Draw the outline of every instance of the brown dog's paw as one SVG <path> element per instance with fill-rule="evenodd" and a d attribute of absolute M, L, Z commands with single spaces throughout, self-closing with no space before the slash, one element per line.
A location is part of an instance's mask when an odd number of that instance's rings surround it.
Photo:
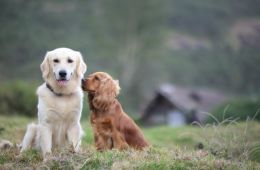
<path fill-rule="evenodd" d="M 121 145 L 117 148 L 120 150 L 125 150 L 129 148 L 129 145 L 125 143 Z"/>

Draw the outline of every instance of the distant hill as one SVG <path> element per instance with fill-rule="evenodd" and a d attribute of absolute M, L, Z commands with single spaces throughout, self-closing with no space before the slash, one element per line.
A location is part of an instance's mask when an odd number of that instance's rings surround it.
<path fill-rule="evenodd" d="M 141 101 L 148 96 L 152 90 L 164 82 L 168 82 L 181 85 L 196 86 L 208 86 L 233 93 L 254 94 L 260 91 L 259 67 L 260 59 L 259 37 L 260 1 L 254 0 L 241 1 L 237 0 L 163 0 L 159 1 L 153 0 L 137 0 L 127 1 L 115 0 L 107 1 L 103 0 L 75 1 L 66 1 L 2 0 L 0 4 L 0 44 L 1 48 L 0 57 L 0 81 L 8 81 L 12 79 L 26 79 L 32 81 L 42 81 L 39 66 L 47 50 L 65 46 L 81 51 L 89 67 L 88 73 L 99 70 L 107 71 L 119 80 L 122 88 L 122 102 L 130 104 L 132 108 L 137 108 Z"/>

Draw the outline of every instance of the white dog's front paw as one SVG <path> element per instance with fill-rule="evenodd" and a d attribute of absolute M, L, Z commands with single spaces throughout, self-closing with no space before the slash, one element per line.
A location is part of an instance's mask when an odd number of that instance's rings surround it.
<path fill-rule="evenodd" d="M 49 152 L 45 152 L 47 153 L 43 153 L 43 162 L 46 162 L 52 159 L 52 154 Z"/>
<path fill-rule="evenodd" d="M 80 143 L 76 144 L 71 144 L 69 148 L 70 151 L 74 153 L 79 153 L 80 151 Z"/>
<path fill-rule="evenodd" d="M 74 153 L 79 153 L 80 151 L 80 147 L 76 147 L 72 150 L 74 150 Z"/>

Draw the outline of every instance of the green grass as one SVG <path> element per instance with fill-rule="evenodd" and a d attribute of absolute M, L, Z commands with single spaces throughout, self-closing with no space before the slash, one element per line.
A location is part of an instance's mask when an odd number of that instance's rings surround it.
<path fill-rule="evenodd" d="M 252 121 L 241 123 L 232 122 L 227 124 L 213 125 L 201 127 L 195 126 L 187 126 L 178 128 L 166 127 L 159 127 L 143 129 L 145 135 L 153 147 L 144 151 L 138 151 L 130 149 L 125 151 L 120 151 L 114 150 L 103 152 L 97 152 L 93 145 L 93 136 L 88 121 L 83 121 L 82 124 L 86 134 L 83 139 L 82 152 L 78 154 L 72 153 L 67 149 L 61 150 L 54 150 L 52 156 L 47 162 L 43 162 L 40 152 L 36 150 L 30 150 L 20 155 L 17 147 L 1 151 L 0 156 L 0 169 L 23 169 L 27 168 L 58 169 L 147 169 L 151 170 L 164 169 L 255 169 L 260 169 L 259 157 L 260 149 L 260 137 L 259 133 L 260 127 L 260 123 Z M 0 139 L 7 139 L 14 143 L 18 143 L 22 140 L 27 124 L 33 120 L 21 117 L 0 117 Z"/>
<path fill-rule="evenodd" d="M 144 129 L 144 132 L 147 138 L 152 142 L 153 146 L 163 147 L 167 146 L 168 147 L 174 147 L 178 146 L 183 147 L 194 148 L 195 139 L 193 138 L 193 134 L 199 131 L 200 129 L 189 126 L 187 126 L 179 128 L 172 128 L 165 126 L 161 126 L 163 127 L 158 127 L 146 129 Z"/>

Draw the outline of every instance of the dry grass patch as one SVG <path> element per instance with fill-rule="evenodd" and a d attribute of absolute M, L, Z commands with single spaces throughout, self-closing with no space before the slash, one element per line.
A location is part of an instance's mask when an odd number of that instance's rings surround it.
<path fill-rule="evenodd" d="M 260 164 L 257 160 L 258 156 L 260 136 L 259 137 L 260 123 L 251 121 L 240 123 L 235 122 L 227 124 L 209 125 L 203 127 L 196 127 L 188 126 L 180 128 L 162 127 L 148 129 L 144 129 L 145 134 L 153 146 L 153 147 L 144 151 L 129 150 L 123 151 L 112 150 L 105 152 L 97 152 L 93 145 L 93 136 L 88 121 L 82 122 L 86 135 L 83 139 L 82 153 L 73 153 L 69 150 L 54 150 L 52 156 L 44 162 L 40 152 L 36 150 L 30 150 L 20 155 L 17 147 L 10 148 L 0 152 L 0 169 L 91 169 L 147 169 L 151 170 L 166 169 L 232 169 L 260 169 Z M 0 134 L 0 139 L 7 139 L 13 142 L 19 142 L 26 128 L 26 124 L 32 120 L 30 119 L 16 117 L 10 118 L 4 117 L 0 117 L 0 128 L 4 128 Z M 198 150 L 198 144 L 202 145 Z"/>

